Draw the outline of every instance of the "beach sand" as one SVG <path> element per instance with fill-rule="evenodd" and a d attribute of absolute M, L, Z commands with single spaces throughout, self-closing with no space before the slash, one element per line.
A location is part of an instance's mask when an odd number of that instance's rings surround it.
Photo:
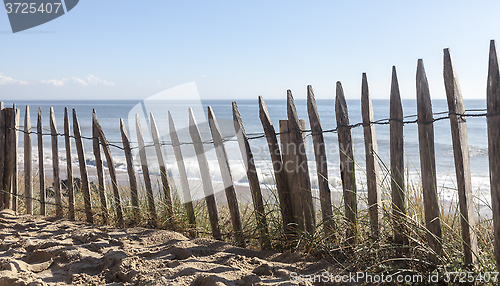
<path fill-rule="evenodd" d="M 0 285 L 190 285 L 300 285 L 290 279 L 290 273 L 311 274 L 325 271 L 332 265 L 322 260 L 314 259 L 289 253 L 279 253 L 238 248 L 224 242 L 203 238 L 190 239 L 176 232 L 139 228 L 120 229 L 106 226 L 89 225 L 85 223 L 30 215 L 15 215 L 11 210 L 0 211 Z"/>

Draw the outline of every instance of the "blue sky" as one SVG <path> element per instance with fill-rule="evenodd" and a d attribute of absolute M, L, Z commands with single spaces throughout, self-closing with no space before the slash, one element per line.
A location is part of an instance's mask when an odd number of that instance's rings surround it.
<path fill-rule="evenodd" d="M 148 1 L 82 0 L 71 12 L 50 22 L 23 32 L 12 34 L 6 13 L 0 13 L 0 91 L 4 100 L 19 99 L 142 99 L 165 89 L 195 80 L 202 99 L 254 99 L 259 95 L 269 98 L 285 98 L 287 88 L 291 90 L 296 98 L 305 98 L 307 84 L 312 85 L 318 98 L 334 98 L 336 81 L 341 80 L 347 98 L 360 98 L 361 72 L 367 72 L 372 98 L 389 98 L 391 67 L 396 66 L 400 82 L 401 93 L 404 98 L 415 98 L 415 76 L 417 59 L 423 58 L 433 98 L 445 98 L 442 74 L 442 48 L 449 47 L 453 56 L 464 98 L 485 98 L 489 39 L 500 39 L 500 1 L 466 1 L 329 1 Z"/>

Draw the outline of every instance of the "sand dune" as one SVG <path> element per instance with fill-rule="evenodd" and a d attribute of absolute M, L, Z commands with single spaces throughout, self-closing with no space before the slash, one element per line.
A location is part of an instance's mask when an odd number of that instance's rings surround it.
<path fill-rule="evenodd" d="M 257 251 L 239 248 L 223 242 L 203 238 L 189 239 L 176 232 L 138 228 L 120 229 L 104 226 L 89 225 L 84 223 L 38 216 L 22 215 L 18 216 L 7 209 L 0 213 L 0 285 L 202 285 L 299 285 L 290 279 L 290 272 L 298 272 L 304 274 L 316 273 L 326 270 L 330 265 L 323 261 L 310 262 L 294 254 Z"/>

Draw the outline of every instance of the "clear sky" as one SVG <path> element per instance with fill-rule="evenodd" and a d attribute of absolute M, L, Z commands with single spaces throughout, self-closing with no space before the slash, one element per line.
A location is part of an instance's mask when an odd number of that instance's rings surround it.
<path fill-rule="evenodd" d="M 417 59 L 423 58 L 433 98 L 445 98 L 442 74 L 442 49 L 449 46 L 455 63 L 463 93 L 465 98 L 485 98 L 489 39 L 500 39 L 500 1 L 235 1 L 187 1 L 153 0 L 144 1 L 102 0 L 82 0 L 71 12 L 50 22 L 23 32 L 12 34 L 6 12 L 0 13 L 0 92 L 4 100 L 19 99 L 140 99 L 183 83 L 195 81 L 202 98 L 241 99 L 254 99 L 259 95 L 269 98 L 285 98 L 287 88 L 291 89 L 296 99 L 305 98 L 307 84 L 312 85 L 318 98 L 333 98 L 335 93 L 335 81 L 341 81 L 347 98 L 360 98 L 361 72 L 367 72 L 372 98 L 389 98 L 391 66 L 396 65 L 400 82 L 401 93 L 404 98 L 415 98 L 415 76 Z"/>

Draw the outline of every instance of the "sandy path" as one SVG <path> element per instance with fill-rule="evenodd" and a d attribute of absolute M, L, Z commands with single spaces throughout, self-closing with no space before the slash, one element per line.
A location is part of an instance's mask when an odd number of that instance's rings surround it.
<path fill-rule="evenodd" d="M 79 222 L 25 215 L 17 216 L 9 210 L 0 212 L 0 285 L 195 285 L 299 285 L 290 280 L 290 272 L 298 272 L 304 274 L 317 273 L 326 270 L 330 265 L 324 261 L 308 262 L 294 254 L 256 251 L 239 248 L 223 242 L 203 238 L 189 239 L 179 233 L 163 230 L 155 230 L 140 228 L 120 229 L 103 226 L 94 226 Z"/>

